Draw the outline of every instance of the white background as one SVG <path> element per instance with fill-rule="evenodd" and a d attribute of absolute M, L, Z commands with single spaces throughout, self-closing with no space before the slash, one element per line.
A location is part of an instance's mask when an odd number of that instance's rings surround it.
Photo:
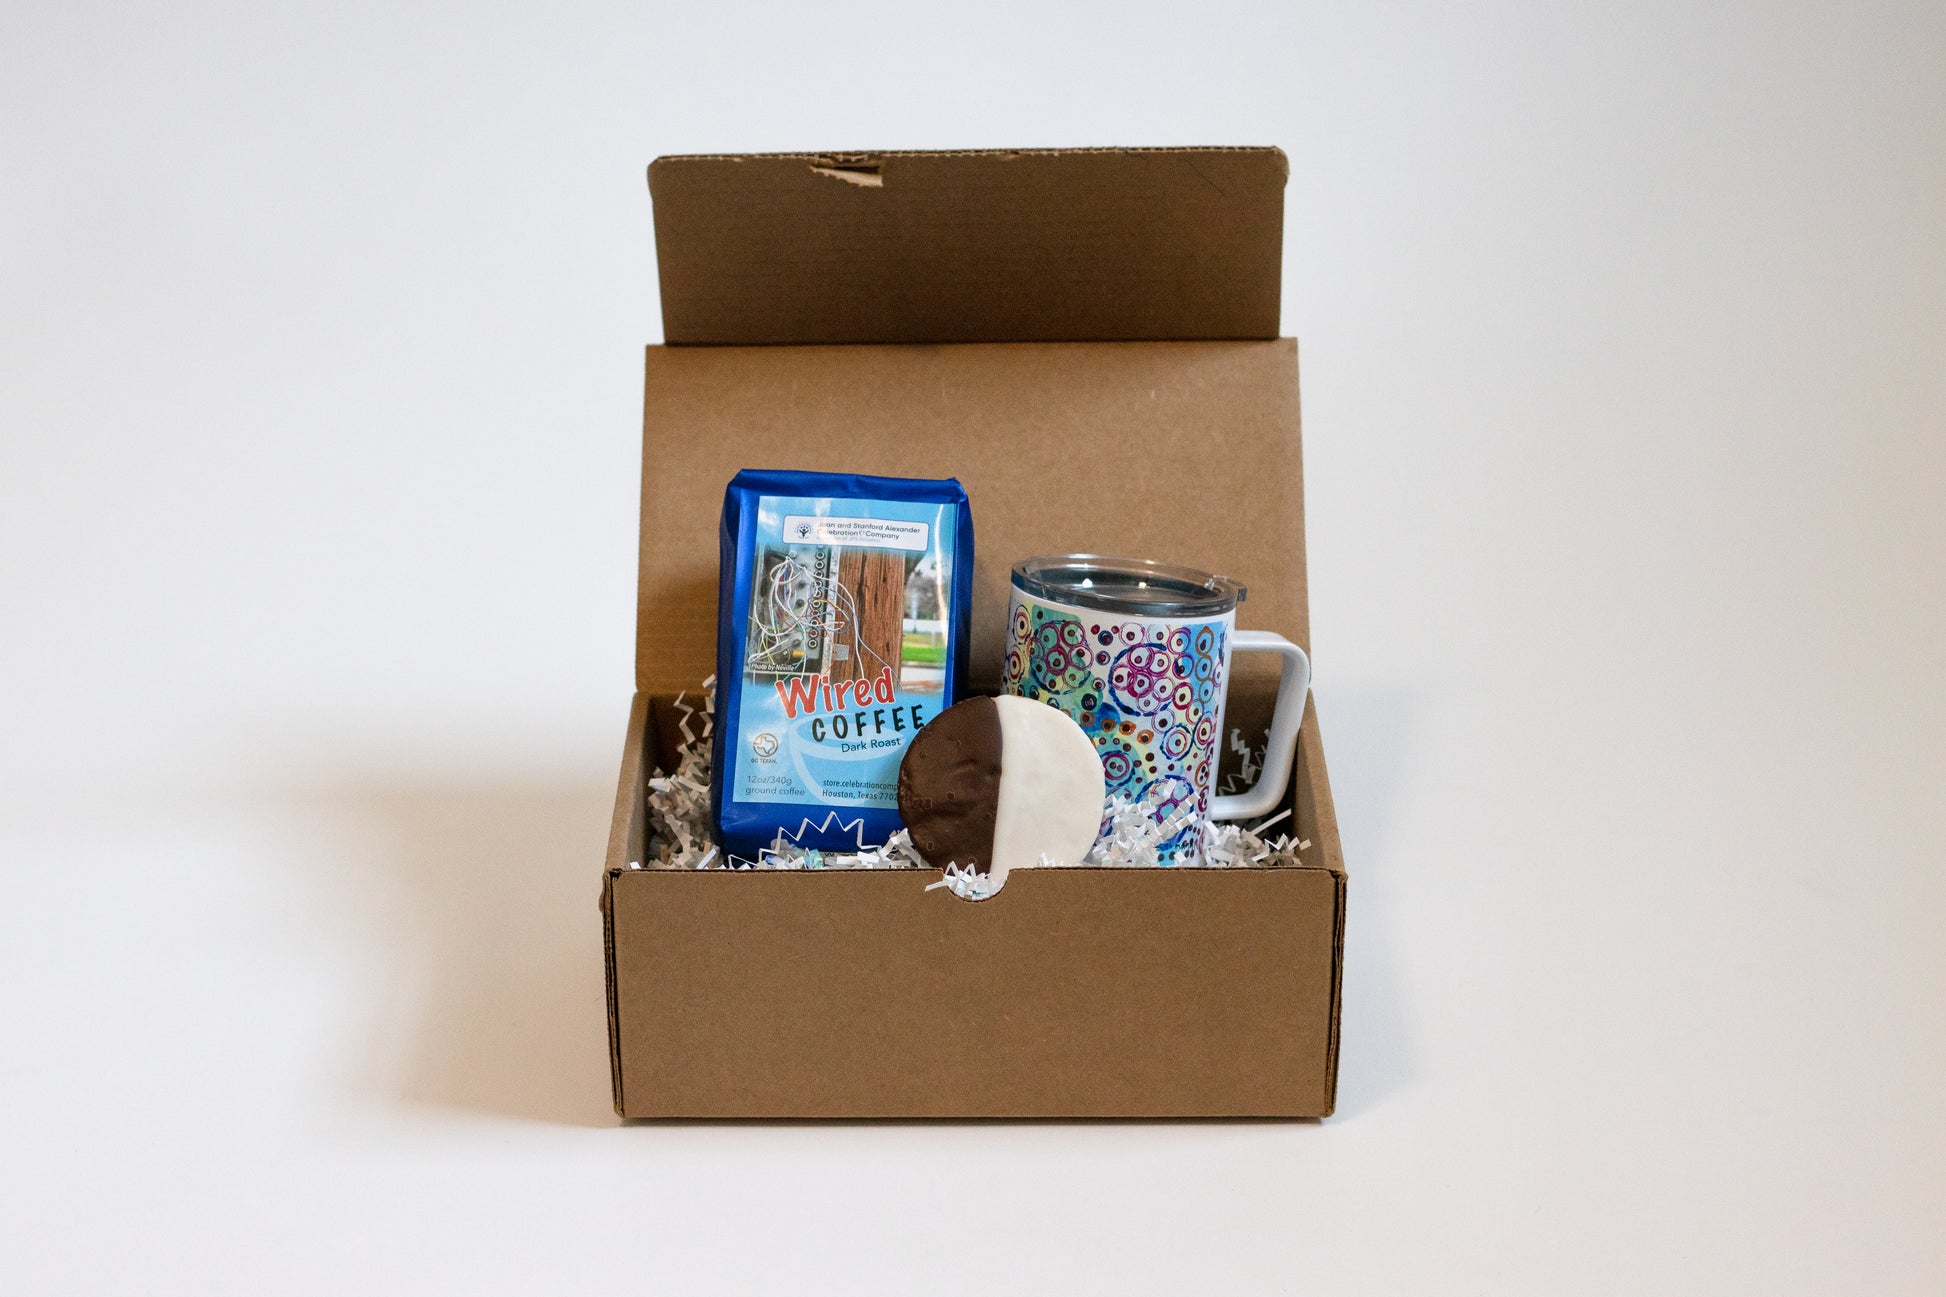
<path fill-rule="evenodd" d="M 0 1262 L 15 1292 L 1936 1293 L 1946 1287 L 1946 955 L 1946 689 L 1946 8 L 1915 3 L 926 6 L 11 3 L 0 11 Z M 1317 685 L 1352 879 L 1339 1116 L 1302 1125 L 618 1127 L 609 1111 L 595 894 L 630 671 L 641 345 L 660 338 L 644 164 L 664 151 L 1275 142 L 1291 155 L 1283 328 L 1302 338 Z"/>

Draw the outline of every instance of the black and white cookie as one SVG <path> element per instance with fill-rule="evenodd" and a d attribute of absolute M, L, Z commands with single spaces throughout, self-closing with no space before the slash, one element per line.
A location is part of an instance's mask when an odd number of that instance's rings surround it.
<path fill-rule="evenodd" d="M 996 890 L 1012 868 L 1035 865 L 1043 854 L 1067 864 L 1079 863 L 1094 843 L 1102 816 L 1105 792 L 1103 769 L 1094 745 L 1076 722 L 1057 708 L 1013 695 L 966 698 L 931 719 L 911 742 L 901 764 L 897 788 L 898 807 L 915 849 L 935 868 L 953 865 L 989 875 Z"/>

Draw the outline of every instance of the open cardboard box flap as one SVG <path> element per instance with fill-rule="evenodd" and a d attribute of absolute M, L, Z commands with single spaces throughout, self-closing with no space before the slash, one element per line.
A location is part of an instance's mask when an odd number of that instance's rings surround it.
<path fill-rule="evenodd" d="M 907 343 L 1271 338 L 1278 330 L 1285 155 L 1275 148 L 1046 150 L 661 158 L 650 169 L 666 341 L 672 344 Z"/>
<path fill-rule="evenodd" d="M 714 671 L 719 511 L 728 479 L 746 466 L 958 478 L 968 490 L 976 532 L 973 687 L 997 688 L 1010 565 L 1029 554 L 1080 551 L 1154 556 L 1227 574 L 1249 588 L 1238 624 L 1282 633 L 1309 649 L 1296 343 L 1276 338 L 1284 159 L 1274 148 L 666 158 L 651 166 L 667 338 L 647 356 L 636 688 L 604 891 L 616 1108 L 625 1116 L 1324 1116 L 1334 1101 L 1344 879 L 1314 710 L 1307 714 L 1289 798 L 1310 869 L 1020 872 L 993 901 L 964 903 L 904 872 L 681 874 L 628 868 L 644 854 L 643 776 L 675 747 L 669 697 Z M 1229 722 L 1262 739 L 1276 666 L 1256 655 L 1237 658 Z"/>

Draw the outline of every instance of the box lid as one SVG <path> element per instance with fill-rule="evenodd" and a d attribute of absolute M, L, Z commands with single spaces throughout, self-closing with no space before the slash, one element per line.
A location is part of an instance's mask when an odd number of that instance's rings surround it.
<path fill-rule="evenodd" d="M 657 159 L 650 168 L 665 339 L 671 344 L 775 344 L 1264 339 L 1278 334 L 1285 155 L 1274 147 L 674 156 Z"/>

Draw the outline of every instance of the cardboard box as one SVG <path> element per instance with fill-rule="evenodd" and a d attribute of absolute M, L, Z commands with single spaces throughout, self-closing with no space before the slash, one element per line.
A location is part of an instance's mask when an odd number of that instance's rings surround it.
<path fill-rule="evenodd" d="M 1296 343 L 1277 337 L 1285 157 L 1276 149 L 1169 149 L 662 158 L 650 168 L 667 345 L 648 348 L 636 684 L 602 889 L 615 1109 L 624 1117 L 797 1118 L 1328 1116 L 1335 1100 L 1345 879 L 1315 709 L 1308 710 L 1287 802 L 1309 847 L 1298 866 L 1247 869 L 1021 870 L 984 903 L 924 889 L 933 871 L 684 872 L 631 868 L 644 854 L 646 773 L 674 761 L 672 697 L 714 671 L 718 518 L 724 483 L 746 465 L 960 479 L 969 491 L 976 531 L 973 685 L 997 688 L 1010 564 L 1029 554 L 1074 551 L 1149 555 L 1232 575 L 1249 587 L 1238 624 L 1282 633 L 1308 648 Z M 1262 739 L 1275 665 L 1238 658 L 1229 721 Z"/>

